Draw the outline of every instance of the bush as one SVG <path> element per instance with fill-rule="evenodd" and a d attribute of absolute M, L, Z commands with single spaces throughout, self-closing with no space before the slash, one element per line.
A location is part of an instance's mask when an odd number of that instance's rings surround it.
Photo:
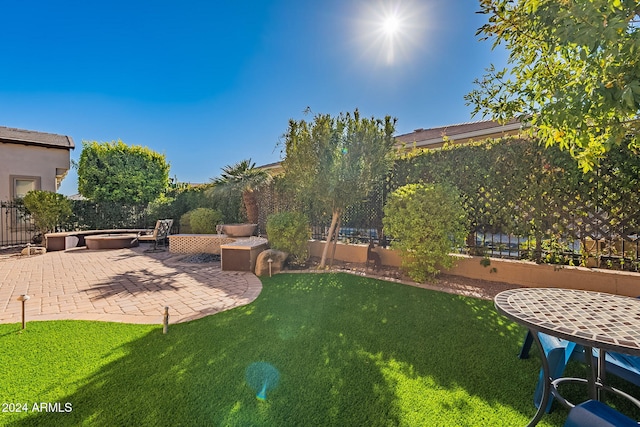
<path fill-rule="evenodd" d="M 180 233 L 192 233 L 191 224 L 191 212 L 193 211 L 191 211 L 184 213 L 180 218 L 179 223 L 179 227 Z"/>
<path fill-rule="evenodd" d="M 48 232 L 55 231 L 56 227 L 62 224 L 72 213 L 70 201 L 63 195 L 47 191 L 35 190 L 37 191 L 29 191 L 24 198 L 24 203 L 25 207 L 32 217 L 36 227 L 43 234 Z"/>
<path fill-rule="evenodd" d="M 147 205 L 147 216 L 152 219 L 174 218 L 179 219 L 184 214 L 197 208 L 209 208 L 221 211 L 221 209 L 213 203 L 212 199 L 205 194 L 205 190 L 211 186 L 209 184 L 197 186 L 185 183 L 171 184 L 169 189 L 162 195 L 152 202 Z M 187 230 L 191 225 L 187 224 Z"/>
<path fill-rule="evenodd" d="M 216 234 L 216 227 L 221 221 L 222 216 L 221 216 L 220 212 L 209 208 L 198 208 L 187 213 L 190 217 L 189 221 L 192 233 L 201 234 Z"/>
<path fill-rule="evenodd" d="M 271 248 L 289 253 L 292 261 L 299 264 L 303 264 L 308 259 L 308 241 L 311 237 L 311 233 L 308 219 L 304 214 L 297 212 L 282 212 L 270 215 L 267 219 L 266 230 Z"/>
<path fill-rule="evenodd" d="M 387 234 L 393 237 L 392 248 L 399 250 L 403 267 L 412 279 L 421 282 L 428 279 L 432 279 L 439 273 L 438 266 L 449 268 L 454 265 L 454 258 L 449 255 L 452 248 L 463 246 L 468 230 L 468 220 L 457 190 L 449 186 L 437 184 L 410 184 L 399 188 L 392 193 L 384 209 L 383 223 Z"/>

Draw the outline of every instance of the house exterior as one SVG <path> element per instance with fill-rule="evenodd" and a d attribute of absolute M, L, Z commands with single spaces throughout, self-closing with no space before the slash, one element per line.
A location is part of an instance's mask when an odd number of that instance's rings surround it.
<path fill-rule="evenodd" d="M 516 135 L 520 133 L 524 125 L 518 120 L 512 120 L 502 125 L 494 121 L 479 121 L 445 126 L 426 129 L 417 129 L 413 132 L 396 136 L 396 140 L 403 144 L 409 149 L 414 147 L 419 148 L 427 148 L 432 149 L 442 147 L 446 141 L 453 144 L 460 144 L 472 141 L 479 141 L 487 139 L 495 139 L 511 135 Z"/>
<path fill-rule="evenodd" d="M 72 138 L 68 136 L 4 127 L 0 126 L 0 201 L 10 201 L 18 197 L 23 197 L 29 190 L 44 190 L 56 192 L 70 167 L 70 151 L 75 147 Z"/>
<path fill-rule="evenodd" d="M 70 167 L 70 152 L 74 147 L 74 143 L 71 137 L 61 135 L 4 127 L 0 126 L 0 246 L 30 243 L 36 235 L 36 231 L 29 217 L 25 215 L 24 211 L 12 203 L 15 198 L 22 197 L 30 190 L 44 190 L 56 192 Z"/>
<path fill-rule="evenodd" d="M 441 148 L 447 142 L 451 144 L 461 144 L 473 141 L 480 141 L 488 139 L 495 139 L 507 136 L 519 135 L 526 125 L 516 119 L 514 119 L 504 124 L 489 120 L 464 123 L 424 129 L 423 128 L 417 129 L 412 132 L 395 136 L 397 142 L 397 148 L 404 146 L 409 150 L 414 148 L 425 149 L 434 149 Z M 259 169 L 265 170 L 274 175 L 282 172 L 281 162 L 276 162 L 260 166 Z"/>

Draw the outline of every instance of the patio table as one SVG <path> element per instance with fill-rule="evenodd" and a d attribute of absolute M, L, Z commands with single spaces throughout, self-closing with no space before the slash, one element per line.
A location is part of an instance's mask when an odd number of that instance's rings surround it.
<path fill-rule="evenodd" d="M 570 408 L 575 406 L 561 396 L 557 387 L 564 382 L 579 382 L 588 384 L 591 399 L 600 399 L 600 390 L 605 390 L 623 396 L 640 407 L 640 401 L 624 392 L 606 385 L 605 374 L 605 352 L 609 351 L 640 356 L 640 299 L 598 292 L 556 288 L 520 288 L 500 292 L 494 299 L 495 308 L 500 313 L 529 329 L 540 350 L 543 373 L 543 398 L 535 415 L 528 425 L 533 426 L 537 424 L 544 414 L 551 393 L 564 405 Z M 552 379 L 548 362 L 537 332 L 540 332 L 574 342 L 585 347 L 585 357 L 589 370 L 588 378 L 564 378 Z M 595 364 L 593 355 L 593 349 L 598 349 L 599 356 Z"/>

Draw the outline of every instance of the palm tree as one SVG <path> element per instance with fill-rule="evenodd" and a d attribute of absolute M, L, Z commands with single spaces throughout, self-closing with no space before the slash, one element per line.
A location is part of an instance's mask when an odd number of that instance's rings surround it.
<path fill-rule="evenodd" d="M 255 192 L 259 188 L 271 182 L 272 176 L 264 170 L 255 168 L 255 164 L 248 159 L 233 165 L 228 165 L 222 168 L 222 173 L 220 177 L 211 180 L 214 185 L 213 191 L 227 194 L 241 192 L 249 223 L 258 223 L 258 209 Z"/>

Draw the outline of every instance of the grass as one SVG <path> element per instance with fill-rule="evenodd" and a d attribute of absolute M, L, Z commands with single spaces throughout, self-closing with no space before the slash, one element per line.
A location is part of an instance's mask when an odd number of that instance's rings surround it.
<path fill-rule="evenodd" d="M 30 322 L 22 334 L 18 324 L 0 325 L 0 402 L 27 404 L 29 412 L 0 413 L 0 424 L 11 426 L 130 426 L 197 426 L 201 425 L 250 426 L 512 426 L 525 425 L 533 415 L 532 395 L 539 367 L 538 357 L 519 361 L 516 356 L 525 331 L 497 314 L 490 302 L 344 274 L 282 274 L 263 280 L 264 290 L 253 304 L 192 322 L 170 326 L 168 335 L 161 334 L 161 327 L 80 321 Z M 263 401 L 256 398 L 256 394 L 255 362 L 269 363 L 279 371 L 279 381 Z M 72 412 L 33 412 L 33 404 L 43 402 L 71 404 Z M 540 426 L 562 426 L 567 412 L 560 407 L 542 419 Z"/>

